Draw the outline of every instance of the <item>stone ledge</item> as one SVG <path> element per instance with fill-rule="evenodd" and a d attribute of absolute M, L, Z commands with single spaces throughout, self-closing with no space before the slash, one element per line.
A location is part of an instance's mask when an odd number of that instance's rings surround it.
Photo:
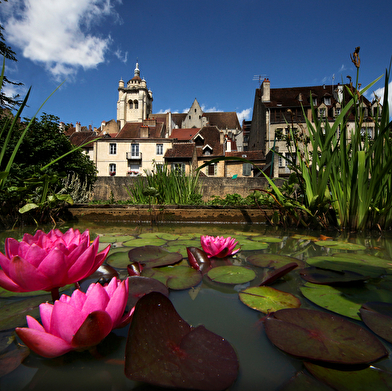
<path fill-rule="evenodd" d="M 78 205 L 67 208 L 75 219 L 99 222 L 109 221 L 112 222 L 134 222 L 138 223 L 149 222 L 176 223 L 176 222 L 199 223 L 220 223 L 243 224 L 260 224 L 268 222 L 266 216 L 271 217 L 274 211 L 270 209 L 262 209 L 255 207 L 248 207 L 202 206 L 154 206 L 150 209 L 148 205 Z"/>

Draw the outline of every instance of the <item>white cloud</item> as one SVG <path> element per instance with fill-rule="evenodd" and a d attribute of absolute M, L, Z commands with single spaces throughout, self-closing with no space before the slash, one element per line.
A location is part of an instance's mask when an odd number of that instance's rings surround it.
<path fill-rule="evenodd" d="M 237 113 L 237 114 L 240 124 L 242 124 L 242 121 L 245 120 L 250 120 L 251 108 L 247 108 L 249 109 L 245 109 L 240 112 Z"/>
<path fill-rule="evenodd" d="M 5 25 L 7 40 L 10 44 L 19 47 L 23 52 L 23 56 L 35 62 L 43 64 L 57 80 L 65 77 L 74 75 L 80 67 L 87 69 L 93 68 L 103 61 L 111 40 L 110 36 L 102 37 L 92 34 L 91 27 L 104 17 L 113 16 L 118 19 L 113 3 L 119 0 L 68 0 L 64 1 L 44 0 L 13 0 L 12 2 L 1 4 L 9 17 Z"/>
<path fill-rule="evenodd" d="M 120 49 L 117 49 L 114 53 L 119 60 L 125 63 L 127 63 L 128 58 L 128 54 L 127 50 L 124 54 Z"/>
<path fill-rule="evenodd" d="M 384 104 L 384 92 L 385 88 L 384 87 L 380 88 L 379 88 L 372 93 L 370 97 L 367 98 L 371 101 L 374 97 L 374 95 L 377 95 L 377 97 L 381 98 L 380 102 L 383 106 Z M 390 82 L 388 86 L 388 101 L 390 113 L 392 113 L 392 82 Z"/>

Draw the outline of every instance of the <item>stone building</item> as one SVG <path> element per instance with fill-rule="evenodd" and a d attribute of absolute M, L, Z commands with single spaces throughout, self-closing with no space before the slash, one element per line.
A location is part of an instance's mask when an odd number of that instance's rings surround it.
<path fill-rule="evenodd" d="M 343 85 L 326 85 L 306 87 L 278 88 L 270 88 L 270 80 L 265 78 L 260 88 L 256 90 L 254 102 L 252 121 L 250 126 L 248 147 L 249 151 L 262 150 L 266 156 L 271 155 L 271 150 L 275 150 L 287 158 L 291 158 L 286 141 L 282 140 L 283 136 L 288 135 L 290 128 L 295 131 L 307 136 L 306 117 L 314 126 L 311 108 L 312 103 L 319 119 L 323 121 L 327 121 L 332 125 L 344 105 L 351 98 Z M 361 131 L 370 138 L 374 136 L 374 124 L 372 117 L 376 112 L 378 102 L 370 102 L 363 96 L 360 104 L 364 115 L 364 119 Z M 271 161 L 276 162 L 274 169 L 274 176 L 285 176 L 290 173 L 286 159 L 276 155 Z M 349 131 L 354 129 L 354 115 L 352 111 L 347 117 Z"/>

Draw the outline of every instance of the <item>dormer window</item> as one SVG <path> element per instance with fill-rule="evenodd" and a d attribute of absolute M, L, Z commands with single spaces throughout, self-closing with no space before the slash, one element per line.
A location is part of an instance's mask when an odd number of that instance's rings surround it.
<path fill-rule="evenodd" d="M 317 97 L 312 97 L 313 106 L 317 106 Z"/>
<path fill-rule="evenodd" d="M 331 97 L 327 96 L 325 96 L 324 99 L 324 104 L 327 105 L 331 105 Z"/>

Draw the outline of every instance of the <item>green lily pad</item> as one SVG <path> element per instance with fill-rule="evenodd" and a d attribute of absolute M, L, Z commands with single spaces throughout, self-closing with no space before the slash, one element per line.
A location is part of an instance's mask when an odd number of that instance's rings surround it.
<path fill-rule="evenodd" d="M 5 330 L 26 325 L 26 315 L 31 315 L 32 317 L 39 318 L 39 305 L 47 301 L 51 301 L 51 295 L 47 295 L 45 296 L 31 297 L 23 300 L 17 301 L 1 306 L 0 311 L 0 330 Z"/>
<path fill-rule="evenodd" d="M 124 248 L 123 251 L 114 252 L 108 256 L 105 262 L 109 265 L 115 268 L 124 269 L 126 269 L 128 264 L 130 263 L 128 254 L 129 250 L 128 249 L 124 251 Z"/>
<path fill-rule="evenodd" d="M 259 242 L 251 240 L 246 239 L 242 240 L 240 239 L 239 241 L 238 239 L 239 245 L 243 251 L 258 250 L 260 250 L 265 249 L 269 247 L 268 243 L 263 242 Z"/>
<path fill-rule="evenodd" d="M 160 246 L 166 244 L 166 241 L 162 239 L 156 238 L 143 238 L 139 239 L 135 239 L 124 242 L 123 241 L 123 246 L 130 247 L 138 247 L 150 245 L 153 246 Z"/>
<path fill-rule="evenodd" d="M 161 235 L 164 233 L 150 232 L 146 232 L 148 233 L 143 233 L 138 235 L 139 238 L 146 239 L 154 239 L 160 237 L 157 235 Z"/>
<path fill-rule="evenodd" d="M 301 270 L 300 273 L 301 277 L 307 281 L 316 284 L 326 284 L 330 285 L 343 284 L 351 284 L 355 282 L 362 282 L 370 278 L 358 273 L 347 271 L 342 271 L 322 269 L 315 267 L 309 267 Z"/>
<path fill-rule="evenodd" d="M 384 346 L 375 335 L 368 331 L 363 327 L 342 317 L 321 311 L 296 308 L 279 310 L 266 318 L 264 322 L 264 327 L 268 337 L 274 345 L 287 353 L 302 359 L 333 364 L 355 365 L 368 364 L 387 356 L 388 352 Z"/>
<path fill-rule="evenodd" d="M 254 236 L 256 237 L 252 237 L 253 242 L 254 241 L 268 243 L 279 243 L 283 241 L 283 240 L 284 239 L 275 237 L 261 236 Z"/>
<path fill-rule="evenodd" d="M 354 272 L 374 278 L 376 278 L 385 273 L 385 269 L 383 269 L 378 263 L 373 264 L 364 260 L 360 258 L 358 259 L 350 257 L 346 257 L 345 254 L 338 254 L 340 255 L 328 256 L 319 256 L 313 257 L 306 259 L 307 263 L 312 266 L 324 269 L 328 269 L 338 271 L 349 271 Z"/>
<path fill-rule="evenodd" d="M 319 241 L 319 238 L 314 236 L 306 235 L 296 234 L 291 236 L 292 239 L 307 241 Z"/>
<path fill-rule="evenodd" d="M 176 241 L 175 241 L 171 243 L 174 243 L 167 246 L 163 247 L 168 251 L 172 252 L 176 252 L 182 255 L 184 258 L 187 257 L 187 253 L 186 246 L 176 244 Z"/>
<path fill-rule="evenodd" d="M 155 235 L 159 238 L 167 241 L 176 240 L 180 238 L 181 238 L 181 236 L 180 234 L 162 233 L 158 233 Z"/>
<path fill-rule="evenodd" d="M 331 248 L 341 250 L 347 250 L 352 251 L 365 250 L 366 248 L 367 247 L 360 244 L 357 244 L 348 242 L 340 241 L 316 241 L 315 244 L 319 246 Z"/>
<path fill-rule="evenodd" d="M 143 269 L 141 276 L 153 278 L 161 282 L 171 289 L 176 290 L 188 289 L 197 285 L 201 282 L 202 276 L 200 272 L 190 267 L 186 266 L 168 266 L 164 267 Z"/>
<path fill-rule="evenodd" d="M 342 254 L 338 253 L 333 255 L 333 257 L 338 257 L 343 256 L 346 260 L 348 262 L 362 263 L 373 266 L 373 267 L 382 269 L 382 271 L 388 274 L 392 274 L 392 260 L 388 258 L 381 258 L 373 255 L 362 253 L 348 253 Z"/>
<path fill-rule="evenodd" d="M 279 268 L 293 262 L 297 263 L 299 268 L 301 268 L 304 266 L 304 262 L 296 258 L 284 255 L 265 253 L 261 254 L 256 254 L 248 256 L 246 260 L 250 263 L 255 266 L 269 268 Z"/>
<path fill-rule="evenodd" d="M 388 303 L 378 302 L 368 302 L 363 305 L 360 309 L 360 314 L 363 321 L 372 331 L 386 340 L 392 343 L 392 304 Z"/>
<path fill-rule="evenodd" d="M 170 252 L 163 248 L 158 246 L 145 246 L 132 249 L 128 252 L 129 258 L 130 263 L 135 262 L 140 263 L 149 268 L 161 266 L 171 265 L 179 262 L 183 259 L 182 255 L 176 252 Z"/>
<path fill-rule="evenodd" d="M 328 386 L 315 378 L 306 374 L 302 371 L 300 371 L 281 387 L 280 386 L 279 391 L 308 391 L 312 390 L 323 391 L 333 391 L 333 389 Z"/>
<path fill-rule="evenodd" d="M 248 282 L 254 279 L 257 276 L 253 270 L 244 267 L 238 266 L 219 266 L 212 269 L 208 271 L 207 275 L 212 281 L 217 282 L 229 284 L 240 284 Z"/>
<path fill-rule="evenodd" d="M 249 307 L 256 310 L 267 314 L 286 308 L 297 308 L 301 306 L 301 301 L 290 293 L 283 292 L 271 287 L 265 286 L 260 286 L 258 287 L 254 287 L 248 288 L 243 291 L 239 293 L 239 297 L 242 302 Z"/>
<path fill-rule="evenodd" d="M 99 242 L 102 243 L 113 243 L 117 242 L 117 238 L 114 236 L 100 236 L 99 238 Z"/>
<path fill-rule="evenodd" d="M 372 366 L 362 370 L 350 371 L 342 371 L 313 364 L 314 363 L 305 362 L 305 367 L 313 376 L 337 390 L 342 391 L 367 391 L 371 390 L 384 391 L 390 391 L 392 388 L 392 374 Z"/>
<path fill-rule="evenodd" d="M 319 285 L 317 284 L 307 283 L 302 287 L 300 287 L 301 293 L 309 300 L 319 306 L 331 311 L 357 320 L 361 320 L 358 314 L 361 305 L 369 301 L 375 301 L 392 302 L 392 292 L 384 289 L 377 289 L 377 287 L 371 284 L 367 284 L 363 287 L 334 287 L 326 285 Z"/>

